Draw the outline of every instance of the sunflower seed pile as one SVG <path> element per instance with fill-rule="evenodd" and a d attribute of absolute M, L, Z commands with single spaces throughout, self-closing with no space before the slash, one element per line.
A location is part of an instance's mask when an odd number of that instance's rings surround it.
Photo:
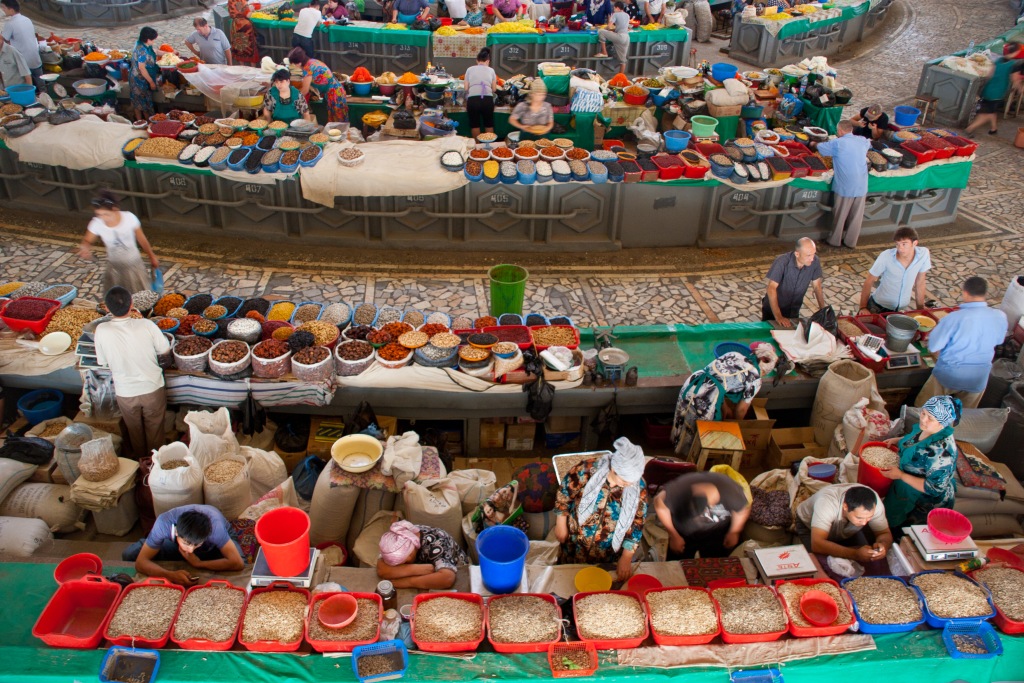
<path fill-rule="evenodd" d="M 123 599 L 108 626 L 107 632 L 111 637 L 130 636 L 134 638 L 161 639 L 170 627 L 182 595 L 181 590 L 156 586 L 145 586 L 132 589 Z"/>
<path fill-rule="evenodd" d="M 860 617 L 865 622 L 871 624 L 905 624 L 922 620 L 922 614 L 918 596 L 913 590 L 899 581 L 891 579 L 868 577 L 861 577 L 844 585 L 853 597 Z"/>
<path fill-rule="evenodd" d="M 315 605 L 309 621 L 309 636 L 310 640 L 329 641 L 371 641 L 375 639 L 379 631 L 380 619 L 379 607 L 376 601 L 364 598 L 357 598 L 358 611 L 355 620 L 344 628 L 329 628 L 322 625 L 319 619 L 319 614 L 323 601 L 318 601 Z"/>
<path fill-rule="evenodd" d="M 680 589 L 678 590 L 651 592 L 646 597 L 649 606 L 652 629 L 659 634 L 669 636 L 690 636 L 711 634 L 718 630 L 718 617 L 712 601 L 707 593 L 701 590 L 692 590 Z"/>
<path fill-rule="evenodd" d="M 847 608 L 846 603 L 839 589 L 829 583 L 822 582 L 811 585 L 801 585 L 793 583 L 786 583 L 779 585 L 777 589 L 778 593 L 785 601 L 789 611 L 790 618 L 795 626 L 802 628 L 807 628 L 816 626 L 805 619 L 800 608 L 800 600 L 805 592 L 812 590 L 819 590 L 827 594 L 834 599 L 838 608 L 838 618 L 832 622 L 831 626 L 849 624 L 852 620 L 852 616 Z"/>
<path fill-rule="evenodd" d="M 237 627 L 245 597 L 245 592 L 221 586 L 212 586 L 197 589 L 189 593 L 182 605 L 174 626 L 174 638 L 178 641 L 194 639 L 202 639 L 220 643 L 231 639 Z"/>
<path fill-rule="evenodd" d="M 983 638 L 975 635 L 955 634 L 952 637 L 953 643 L 958 651 L 965 654 L 983 655 L 990 653 Z"/>
<path fill-rule="evenodd" d="M 931 612 L 940 618 L 956 618 L 979 617 L 989 615 L 992 611 L 987 601 L 985 590 L 972 582 L 949 573 L 944 572 L 918 575 L 910 581 L 921 589 L 925 597 L 926 603 Z"/>
<path fill-rule="evenodd" d="M 307 599 L 304 594 L 288 590 L 276 590 L 256 594 L 251 599 L 246 609 L 242 630 L 241 639 L 246 642 L 271 641 L 289 643 L 302 638 Z"/>
<path fill-rule="evenodd" d="M 556 606 L 550 602 L 536 596 L 510 596 L 491 600 L 488 606 L 488 612 L 491 636 L 494 641 L 505 643 L 531 643 L 553 641 L 559 636 L 560 615 Z"/>
<path fill-rule="evenodd" d="M 363 678 L 368 678 L 399 671 L 403 669 L 403 663 L 401 653 L 390 653 L 388 654 L 368 655 L 360 656 L 357 663 L 358 675 Z"/>
<path fill-rule="evenodd" d="M 437 643 L 477 641 L 482 633 L 483 613 L 479 604 L 455 598 L 439 597 L 422 602 L 416 608 L 414 615 L 414 626 L 418 640 Z"/>
<path fill-rule="evenodd" d="M 633 594 L 600 593 L 586 596 L 576 602 L 576 625 L 581 638 L 600 640 L 614 640 L 641 637 L 644 633 L 646 616 L 640 603 Z"/>
<path fill-rule="evenodd" d="M 974 574 L 975 578 L 982 582 L 991 591 L 993 600 L 1006 617 L 1015 621 L 1024 621 L 1024 572 L 1009 567 L 989 567 Z"/>
<path fill-rule="evenodd" d="M 749 586 L 742 588 L 722 588 L 712 591 L 712 595 L 719 603 L 721 610 L 721 620 L 723 629 L 730 633 L 739 635 L 772 633 L 786 630 L 788 624 L 785 614 L 777 597 L 770 588 L 762 586 Z"/>

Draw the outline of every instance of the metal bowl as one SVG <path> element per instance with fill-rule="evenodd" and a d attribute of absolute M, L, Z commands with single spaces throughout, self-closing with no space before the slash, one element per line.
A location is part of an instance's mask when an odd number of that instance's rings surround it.
<path fill-rule="evenodd" d="M 73 83 L 73 87 L 78 94 L 87 97 L 91 97 L 99 95 L 103 93 L 107 90 L 108 83 L 107 79 L 90 78 L 80 80 Z"/>

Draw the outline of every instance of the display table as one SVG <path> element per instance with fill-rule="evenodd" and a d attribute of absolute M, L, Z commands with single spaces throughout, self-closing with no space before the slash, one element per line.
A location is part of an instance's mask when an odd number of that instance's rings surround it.
<path fill-rule="evenodd" d="M 831 135 L 835 135 L 839 121 L 843 118 L 844 106 L 821 107 L 815 104 L 808 99 L 804 98 L 800 98 L 804 111 L 812 126 L 816 126 L 825 130 Z"/>

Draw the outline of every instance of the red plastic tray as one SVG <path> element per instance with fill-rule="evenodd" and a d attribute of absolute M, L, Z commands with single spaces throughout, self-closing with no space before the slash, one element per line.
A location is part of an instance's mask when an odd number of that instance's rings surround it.
<path fill-rule="evenodd" d="M 916 141 L 901 143 L 901 148 L 915 157 L 920 165 L 934 160 L 936 156 L 936 151 Z"/>
<path fill-rule="evenodd" d="M 533 345 L 532 336 L 530 332 L 530 328 L 524 325 L 507 325 L 505 326 L 497 326 L 484 328 L 483 330 L 461 330 L 456 332 L 456 334 L 463 332 L 469 332 L 473 333 L 480 332 L 492 334 L 499 337 L 499 341 L 501 341 L 502 333 L 512 330 L 519 331 L 524 331 L 530 340 L 526 342 L 516 342 L 518 346 L 521 350 L 525 350 L 529 348 Z"/>
<path fill-rule="evenodd" d="M 566 325 L 549 325 L 545 326 L 530 326 L 531 334 L 534 330 L 552 327 L 558 327 L 572 330 L 575 337 L 575 343 L 566 346 L 565 348 L 574 349 L 578 348 L 580 341 L 580 334 L 578 328 Z M 550 347 L 548 345 L 542 345 L 534 343 L 538 353 Z"/>
<path fill-rule="evenodd" d="M 313 618 L 314 610 L 317 603 L 339 593 L 333 592 L 316 593 L 311 600 L 304 629 L 304 638 L 316 652 L 350 652 L 358 646 L 371 644 L 377 642 L 380 632 L 380 624 L 383 617 L 384 610 L 381 597 L 375 593 L 369 593 L 353 592 L 348 594 L 357 599 L 361 598 L 376 601 L 378 608 L 378 629 L 373 638 L 365 641 L 358 641 L 316 640 L 310 637 L 310 622 Z"/>
<path fill-rule="evenodd" d="M 602 594 L 622 595 L 627 596 L 638 601 L 644 611 L 645 617 L 644 633 L 641 637 L 618 639 L 588 639 L 579 634 L 580 641 L 591 643 L 599 650 L 616 649 L 631 649 L 639 647 L 647 637 L 650 630 L 647 615 L 646 603 L 635 592 L 620 590 L 576 593 L 573 598 L 573 622 L 578 624 L 577 607 L 578 602 L 588 596 Z"/>
<path fill-rule="evenodd" d="M 494 640 L 491 633 L 490 618 L 490 606 L 498 600 L 514 597 L 535 597 L 550 602 L 560 615 L 556 599 L 550 594 L 517 594 L 511 595 L 503 595 L 495 596 L 489 599 L 487 612 L 485 616 L 485 622 L 488 639 L 496 652 L 503 653 L 530 653 L 547 652 L 550 645 L 560 642 L 561 636 L 561 628 L 553 640 L 535 643 L 502 643 Z"/>
<path fill-rule="evenodd" d="M 149 130 L 149 137 L 154 138 L 164 137 L 167 138 L 175 138 L 187 127 L 182 123 L 177 121 L 167 120 L 150 124 Z"/>
<path fill-rule="evenodd" d="M 723 624 L 721 634 L 723 642 L 730 644 L 737 643 L 769 642 L 777 640 L 787 633 L 788 627 L 777 632 L 757 634 L 734 634 L 727 631 Z M 749 586 L 737 586 L 734 588 L 747 589 L 763 589 L 771 590 L 778 601 L 785 614 L 785 606 L 772 588 L 760 585 L 756 586 Z M 721 620 L 721 610 L 716 599 L 715 601 Z M 714 591 L 712 591 L 712 599 L 714 600 Z"/>
<path fill-rule="evenodd" d="M 219 642 L 196 638 L 180 640 L 174 635 L 174 628 L 171 631 L 171 641 L 181 648 L 187 650 L 222 651 L 231 649 L 237 638 L 241 622 L 241 613 L 240 611 L 238 622 L 230 638 L 224 641 Z M 245 590 L 235 586 L 223 579 L 212 579 L 204 584 L 191 587 L 186 591 L 182 601 L 182 605 L 191 593 L 204 588 L 219 587 L 237 591 L 243 594 L 243 610 L 245 599 Z M 174 627 L 177 627 L 176 616 Z"/>
<path fill-rule="evenodd" d="M 641 175 L 640 182 L 657 182 L 659 175 L 659 171 L 655 169 L 656 170 L 644 170 Z"/>
<path fill-rule="evenodd" d="M 918 315 L 931 319 L 937 324 L 937 320 L 931 313 L 929 309 L 915 309 L 902 312 L 900 314 L 910 316 L 912 317 Z M 932 330 L 924 331 L 918 330 L 918 339 L 923 342 L 926 341 Z"/>
<path fill-rule="evenodd" d="M 56 311 L 61 308 L 61 303 L 57 300 L 34 297 L 20 297 L 19 299 L 8 301 L 0 310 L 0 319 L 12 330 L 16 332 L 25 330 L 29 330 L 37 335 L 41 334 L 46 328 Z M 40 320 L 34 321 L 27 321 L 11 317 L 5 314 L 6 308 L 10 305 L 11 301 L 40 301 L 50 303 L 51 307 L 48 311 Z"/>
<path fill-rule="evenodd" d="M 112 644 L 126 647 L 160 649 L 166 646 L 175 623 L 180 605 L 185 592 L 185 588 L 172 583 L 166 579 L 159 577 L 150 577 L 140 582 L 131 584 L 124 589 L 110 614 L 110 618 L 104 626 L 103 635 Z M 128 595 L 136 589 L 158 587 L 179 592 L 179 601 L 174 616 L 162 637 L 153 639 L 134 637 L 128 635 L 113 637 L 108 633 L 110 620 Z"/>
<path fill-rule="evenodd" d="M 789 152 L 790 156 L 786 158 L 789 159 L 799 156 L 810 155 L 811 153 L 810 149 L 800 142 L 792 141 L 782 141 L 778 145 L 786 148 Z"/>
<path fill-rule="evenodd" d="M 863 365 L 875 372 L 881 372 L 886 370 L 886 364 L 885 360 L 875 361 L 866 356 L 858 349 L 853 341 L 843 335 L 855 359 Z M 872 314 L 867 315 L 849 316 L 841 316 L 841 318 L 853 321 L 856 324 L 867 334 L 872 334 L 863 324 L 866 322 L 881 326 L 884 330 L 885 326 L 884 317 Z"/>
<path fill-rule="evenodd" d="M 806 177 L 806 176 L 810 175 L 810 167 L 803 160 L 800 156 L 791 156 L 786 159 L 791 169 L 791 177 L 796 178 Z"/>
<path fill-rule="evenodd" d="M 678 157 L 674 155 L 664 154 L 658 154 L 651 158 L 652 162 L 659 168 L 659 178 L 662 180 L 674 180 L 682 177 L 687 165 Z"/>
<path fill-rule="evenodd" d="M 944 159 L 952 157 L 957 151 L 956 147 L 942 138 L 921 137 L 920 143 L 929 149 L 935 150 L 935 159 Z"/>
<path fill-rule="evenodd" d="M 650 628 L 653 639 L 659 645 L 675 646 L 680 645 L 699 645 L 709 643 L 721 633 L 721 621 L 718 603 L 712 599 L 718 621 L 718 628 L 714 633 L 690 636 L 679 636 L 661 635 L 655 628 L 652 619 Z M 668 587 L 653 589 L 647 592 L 644 598 L 645 607 L 650 617 L 651 611 L 648 599 L 650 594 L 674 591 L 701 591 L 710 596 L 708 589 L 702 587 L 686 586 L 684 587 Z"/>
<path fill-rule="evenodd" d="M 723 146 L 717 143 L 697 143 L 692 147 L 699 153 L 706 158 L 708 158 L 713 154 L 719 153 L 724 154 L 725 150 Z"/>
<path fill-rule="evenodd" d="M 979 144 L 972 140 L 958 136 L 949 136 L 944 138 L 948 142 L 958 149 L 956 149 L 955 156 L 959 156 L 968 157 L 975 153 Z"/>
<path fill-rule="evenodd" d="M 996 609 L 996 615 L 992 621 L 1001 631 L 1007 634 L 1019 634 L 1024 633 L 1024 621 L 1016 621 L 1006 616 L 993 597 L 992 602 Z M 978 583 L 984 586 L 983 582 L 977 575 L 980 570 L 975 570 L 968 575 Z M 1022 570 L 1016 567 L 1007 566 L 1006 568 L 1021 572 Z"/>
<path fill-rule="evenodd" d="M 710 169 L 708 164 L 693 165 L 689 164 L 685 164 L 683 173 L 684 177 L 692 179 L 701 179 L 705 177 Z"/>
<path fill-rule="evenodd" d="M 595 673 L 599 666 L 597 651 L 593 644 L 589 642 L 560 642 L 551 645 L 548 650 L 548 661 L 551 672 L 553 678 L 590 677 Z M 589 668 L 577 670 L 560 670 L 555 668 L 554 662 L 565 653 L 586 651 L 589 661 Z"/>
<path fill-rule="evenodd" d="M 413 640 L 420 649 L 427 652 L 463 652 L 476 651 L 485 638 L 487 618 L 486 608 L 480 595 L 468 593 L 440 593 L 438 594 L 420 594 L 415 596 L 413 604 L 413 613 L 411 629 L 411 636 Z M 416 629 L 416 611 L 421 603 L 442 597 L 463 600 L 480 605 L 483 615 L 479 640 L 450 643 L 440 643 L 421 640 L 417 638 Z"/>
<path fill-rule="evenodd" d="M 32 635 L 50 646 L 63 648 L 92 649 L 98 647 L 121 591 L 121 585 L 98 576 L 87 576 L 81 579 L 67 582 L 59 586 L 44 608 L 32 629 Z"/>
<path fill-rule="evenodd" d="M 788 581 L 777 581 L 776 587 L 788 583 L 805 586 L 824 584 L 833 585 L 840 593 L 851 618 L 845 623 L 819 627 L 812 626 L 808 627 L 799 627 L 793 622 L 792 615 L 786 600 L 779 596 L 789 621 L 789 632 L 796 637 L 808 637 L 838 635 L 847 631 L 856 621 L 852 604 L 850 597 L 844 589 L 840 588 L 836 582 L 830 579 L 805 578 Z M 799 604 L 795 608 L 799 610 Z"/>
<path fill-rule="evenodd" d="M 266 641 L 258 641 L 248 642 L 243 639 L 243 625 L 248 607 L 254 597 L 262 593 L 278 590 L 301 593 L 307 601 L 307 615 L 308 613 L 308 603 L 310 594 L 308 590 L 295 587 L 291 584 L 283 581 L 275 581 L 268 587 L 253 589 L 243 609 L 239 622 L 238 643 L 248 650 L 258 652 L 290 652 L 298 650 L 304 640 L 301 634 L 294 642 Z"/>

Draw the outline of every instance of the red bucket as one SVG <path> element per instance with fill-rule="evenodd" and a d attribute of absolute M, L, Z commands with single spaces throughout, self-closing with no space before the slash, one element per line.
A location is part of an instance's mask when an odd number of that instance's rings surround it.
<path fill-rule="evenodd" d="M 258 519 L 255 528 L 256 537 L 260 543 L 269 567 L 273 574 L 280 577 L 290 577 L 299 575 L 309 565 L 309 543 L 310 521 L 309 516 L 300 509 L 292 507 L 282 507 L 268 511 Z"/>
<path fill-rule="evenodd" d="M 869 465 L 861 456 L 858 471 L 857 482 L 874 489 L 882 499 L 886 496 L 893 481 L 884 476 L 879 468 Z M 862 445 L 858 455 L 862 454 L 865 448 L 872 447 L 882 447 L 896 452 L 895 450 L 883 442 L 867 442 Z"/>

